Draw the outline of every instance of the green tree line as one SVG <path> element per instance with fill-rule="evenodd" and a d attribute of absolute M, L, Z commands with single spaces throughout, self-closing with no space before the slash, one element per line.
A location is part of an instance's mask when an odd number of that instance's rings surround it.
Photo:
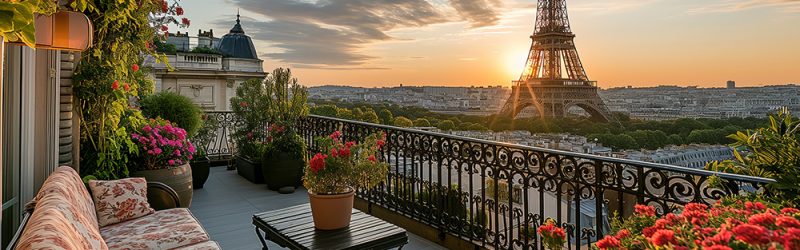
<path fill-rule="evenodd" d="M 702 119 L 682 118 L 673 120 L 651 121 L 632 119 L 625 113 L 614 113 L 613 115 L 617 122 L 606 123 L 596 122 L 583 118 L 543 119 L 534 118 L 514 119 L 494 115 L 486 116 L 454 115 L 437 113 L 418 107 L 405 107 L 389 104 L 344 103 L 325 101 L 315 101 L 316 105 L 311 108 L 312 114 L 404 127 L 435 127 L 443 131 L 459 130 L 480 131 L 503 131 L 522 130 L 534 133 L 567 133 L 585 136 L 615 150 L 636 149 L 655 149 L 670 145 L 678 145 L 698 143 L 715 144 L 728 144 L 734 141 L 726 136 L 734 133 L 764 126 L 767 122 L 767 118 L 748 118 Z"/>

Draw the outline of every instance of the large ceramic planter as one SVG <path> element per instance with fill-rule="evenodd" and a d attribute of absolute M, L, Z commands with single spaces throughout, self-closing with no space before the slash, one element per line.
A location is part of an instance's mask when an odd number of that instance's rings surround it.
<path fill-rule="evenodd" d="M 236 165 L 238 174 L 251 182 L 258 184 L 264 183 L 261 160 L 259 159 L 251 159 L 243 157 L 236 155 Z"/>
<path fill-rule="evenodd" d="M 348 227 L 350 223 L 354 199 L 354 191 L 342 194 L 328 195 L 313 194 L 315 193 L 308 191 L 313 220 L 316 229 L 323 230 L 333 230 Z"/>
<path fill-rule="evenodd" d="M 144 177 L 147 181 L 160 182 L 165 184 L 177 192 L 180 202 L 181 207 L 187 208 L 191 205 L 193 190 L 192 169 L 189 163 L 183 165 L 166 169 L 148 170 L 142 170 L 133 172 L 130 176 L 139 177 Z"/>
<path fill-rule="evenodd" d="M 193 187 L 195 189 L 202 189 L 209 176 L 210 172 L 210 160 L 206 157 L 201 157 L 191 162 L 192 175 Z"/>
<path fill-rule="evenodd" d="M 264 182 L 265 182 L 270 190 L 277 190 L 283 187 L 287 187 L 291 186 L 296 188 L 302 184 L 303 169 L 305 165 L 305 162 L 302 158 L 294 157 L 290 154 L 282 152 L 278 152 L 268 157 L 266 156 L 262 158 L 262 170 Z"/>

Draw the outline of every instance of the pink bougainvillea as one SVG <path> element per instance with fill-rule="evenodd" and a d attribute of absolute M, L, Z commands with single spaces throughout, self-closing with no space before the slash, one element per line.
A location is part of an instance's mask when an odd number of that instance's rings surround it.
<path fill-rule="evenodd" d="M 167 121 L 161 120 L 151 119 L 148 124 L 141 128 L 139 133 L 131 133 L 131 138 L 137 143 L 144 159 L 144 168 L 150 170 L 167 168 L 181 165 L 190 161 L 196 151 L 194 146 L 187 138 L 186 130 L 175 126 Z"/>

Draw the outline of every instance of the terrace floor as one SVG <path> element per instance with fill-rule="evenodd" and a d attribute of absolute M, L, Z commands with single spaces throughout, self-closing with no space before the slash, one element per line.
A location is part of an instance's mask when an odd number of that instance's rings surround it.
<path fill-rule="evenodd" d="M 302 204 L 308 202 L 308 198 L 305 189 L 301 189 L 292 194 L 281 194 L 267 189 L 265 185 L 253 184 L 237 174 L 236 171 L 229 171 L 224 167 L 212 167 L 210 176 L 203 189 L 194 190 L 192 205 L 190 209 L 210 235 L 212 240 L 219 242 L 222 248 L 227 250 L 246 249 L 261 249 L 261 245 L 255 233 L 252 223 L 252 215 L 256 213 L 276 209 Z M 428 250 L 445 248 L 415 235 L 409 233 L 409 243 L 403 249 L 413 249 Z M 269 242 L 269 249 L 284 249 L 273 243 Z"/>

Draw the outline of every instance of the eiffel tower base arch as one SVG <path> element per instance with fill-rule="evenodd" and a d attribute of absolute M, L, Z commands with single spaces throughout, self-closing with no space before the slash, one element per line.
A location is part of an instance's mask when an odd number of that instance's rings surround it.
<path fill-rule="evenodd" d="M 586 111 L 590 116 L 590 120 L 601 122 L 609 122 L 613 119 L 610 112 L 597 92 L 597 86 L 585 85 L 572 86 L 566 85 L 546 85 L 535 83 L 524 83 L 518 84 L 514 87 L 511 95 L 499 115 L 506 117 L 516 118 L 523 109 L 532 106 L 536 108 L 539 117 L 547 119 L 558 118 L 564 118 L 570 108 L 576 106 Z"/>

